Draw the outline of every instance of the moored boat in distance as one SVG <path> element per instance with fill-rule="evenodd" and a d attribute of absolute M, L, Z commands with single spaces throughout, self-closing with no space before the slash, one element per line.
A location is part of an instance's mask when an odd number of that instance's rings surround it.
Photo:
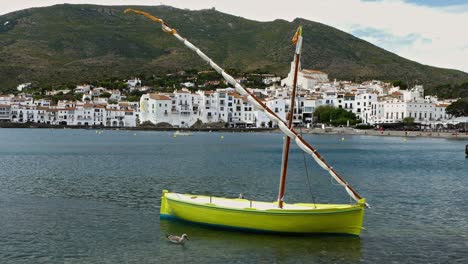
<path fill-rule="evenodd" d="M 192 136 L 193 134 L 194 133 L 186 132 L 182 132 L 178 130 L 172 135 L 177 136 Z"/>

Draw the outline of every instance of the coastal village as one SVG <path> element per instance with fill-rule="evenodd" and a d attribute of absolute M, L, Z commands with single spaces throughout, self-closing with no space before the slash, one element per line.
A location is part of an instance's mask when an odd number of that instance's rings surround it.
<path fill-rule="evenodd" d="M 271 122 L 263 112 L 257 110 L 242 96 L 235 92 L 234 88 L 218 88 L 210 90 L 194 89 L 196 84 L 188 80 L 174 88 L 173 92 L 154 91 L 152 87 L 142 86 L 138 77 L 125 82 L 129 91 L 139 91 L 142 95 L 139 101 L 128 101 L 126 96 L 118 89 L 111 90 L 90 85 L 78 85 L 73 89 L 47 91 L 45 95 L 67 94 L 72 93 L 81 97 L 81 100 L 60 100 L 56 102 L 46 99 L 35 99 L 28 91 L 29 84 L 20 85 L 18 94 L 0 95 L 0 122 L 23 123 L 36 123 L 54 125 L 112 127 L 135 127 L 142 124 L 152 124 L 166 127 L 189 128 L 197 124 L 221 124 L 225 127 L 234 128 L 274 128 L 278 125 Z M 330 106 L 344 109 L 355 114 L 362 124 L 375 125 L 390 123 L 400 123 L 407 117 L 428 128 L 446 128 L 449 124 L 454 125 L 467 120 L 453 117 L 446 113 L 446 108 L 457 99 L 441 100 L 434 96 L 424 95 L 424 87 L 419 84 L 404 90 L 397 86 L 377 80 L 355 83 L 348 81 L 329 80 L 328 75 L 321 71 L 301 69 L 298 74 L 298 92 L 294 112 L 293 122 L 295 126 L 311 127 L 315 123 L 314 112 L 319 106 Z M 291 63 L 291 71 L 285 79 L 269 74 L 260 75 L 266 88 L 247 88 L 263 101 L 267 106 L 284 119 L 289 111 L 290 95 L 293 79 L 293 63 Z M 246 78 L 238 78 L 237 82 L 244 83 Z M 220 84 L 212 81 L 205 85 Z"/>
<path fill-rule="evenodd" d="M 113 0 L 29 1 L 9 1 L 0 12 L 0 199 L 2 207 L 0 253 L 1 263 L 247 263 L 468 263 L 468 190 L 468 61 L 462 59 L 468 50 L 468 36 L 456 29 L 468 22 L 468 7 L 456 1 L 383 0 L 379 1 L 278 1 L 263 2 L 221 1 L 176 1 L 168 5 L 151 1 L 117 1 Z"/>

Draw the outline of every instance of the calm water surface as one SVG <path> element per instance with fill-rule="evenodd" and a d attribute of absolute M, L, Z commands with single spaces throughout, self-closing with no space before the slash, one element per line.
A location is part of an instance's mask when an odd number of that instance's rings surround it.
<path fill-rule="evenodd" d="M 197 263 L 244 263 L 367 262 L 468 263 L 468 160 L 464 155 L 464 147 L 468 142 L 442 139 L 409 138 L 407 142 L 397 137 L 344 136 L 317 136 L 311 135 L 305 136 L 349 182 L 368 200 L 372 208 L 366 211 L 365 229 L 360 237 L 332 236 L 299 237 L 251 234 L 211 229 L 179 222 L 159 221 L 160 194 L 163 189 L 180 192 L 236 197 L 241 191 L 247 198 L 271 201 L 276 198 L 279 179 L 282 135 L 273 133 L 196 133 L 190 137 L 173 138 L 170 132 L 148 132 L 104 131 L 101 135 L 91 130 L 0 129 L 0 263 L 162 263 L 192 262 Z M 306 163 L 311 183 L 310 190 L 307 182 L 303 154 L 296 146 L 292 151 L 286 197 L 287 202 L 302 202 L 315 200 L 319 202 L 349 202 L 343 189 L 332 182 L 329 176 L 308 158 Z M 169 233 L 189 233 L 191 240 L 183 247 L 167 243 L 164 236 Z"/>

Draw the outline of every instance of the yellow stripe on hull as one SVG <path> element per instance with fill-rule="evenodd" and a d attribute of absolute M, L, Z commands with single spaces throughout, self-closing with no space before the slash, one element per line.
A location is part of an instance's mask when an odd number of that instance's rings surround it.
<path fill-rule="evenodd" d="M 286 209 L 281 209 L 275 208 L 275 203 L 254 202 L 252 207 L 239 208 L 238 204 L 252 204 L 248 200 L 178 194 L 164 191 L 161 201 L 161 217 L 169 216 L 183 220 L 197 223 L 230 228 L 262 231 L 267 232 L 290 233 L 318 233 L 341 234 L 359 235 L 362 229 L 365 202 L 363 198 L 357 205 L 300 204 L 294 204 L 285 206 Z M 213 201 L 212 202 L 202 203 L 197 200 Z M 256 208 L 255 203 L 259 204 Z"/>

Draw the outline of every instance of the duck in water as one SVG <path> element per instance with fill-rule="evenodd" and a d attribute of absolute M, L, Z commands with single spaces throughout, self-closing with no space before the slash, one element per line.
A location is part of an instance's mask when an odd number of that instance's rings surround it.
<path fill-rule="evenodd" d="M 184 244 L 186 240 L 190 240 L 189 239 L 187 235 L 188 234 L 182 234 L 181 236 L 171 235 L 167 235 L 166 238 L 167 238 L 169 242 L 176 244 Z"/>

